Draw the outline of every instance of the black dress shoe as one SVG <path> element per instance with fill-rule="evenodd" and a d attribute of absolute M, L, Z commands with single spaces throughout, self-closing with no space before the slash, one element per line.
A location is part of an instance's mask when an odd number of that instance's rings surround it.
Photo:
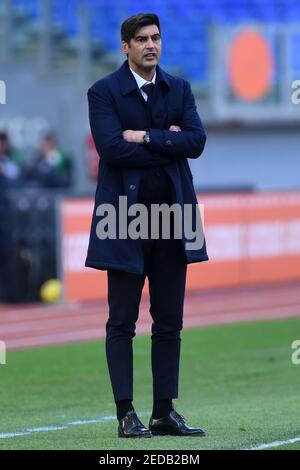
<path fill-rule="evenodd" d="M 126 416 L 119 421 L 118 432 L 118 437 L 123 437 L 128 438 L 132 437 L 135 438 L 144 437 L 148 437 L 146 438 L 152 437 L 152 433 L 143 425 L 137 416 L 136 412 L 133 410 L 131 410 L 126 413 Z"/>
<path fill-rule="evenodd" d="M 205 432 L 199 428 L 195 428 L 188 426 L 185 422 L 184 417 L 180 415 L 173 409 L 166 417 L 156 419 L 151 416 L 149 423 L 149 428 L 153 435 L 165 435 L 188 436 L 193 436 L 195 435 L 200 436 L 204 436 Z"/>

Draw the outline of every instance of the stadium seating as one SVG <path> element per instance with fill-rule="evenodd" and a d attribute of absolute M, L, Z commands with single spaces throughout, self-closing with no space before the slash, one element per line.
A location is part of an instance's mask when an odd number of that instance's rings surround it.
<path fill-rule="evenodd" d="M 182 0 L 178 1 L 170 0 L 116 0 L 112 2 L 108 0 L 86 0 L 86 4 L 90 5 L 92 13 L 91 18 L 91 37 L 100 44 L 109 52 L 116 53 L 120 48 L 120 40 L 119 27 L 124 18 L 141 11 L 154 11 L 160 16 L 162 25 L 162 32 L 166 40 L 164 44 L 164 53 L 162 57 L 162 66 L 178 72 L 189 79 L 205 83 L 208 79 L 209 44 L 208 27 L 210 22 L 225 23 L 245 23 L 251 21 L 257 21 L 265 23 L 292 22 L 300 22 L 300 2 L 296 0 Z M 81 0 L 71 0 L 67 1 L 53 0 L 53 23 L 62 27 L 69 38 L 77 38 L 79 29 L 78 10 Z M 34 23 L 39 21 L 41 6 L 41 0 L 13 0 L 14 8 L 26 13 Z M 292 49 L 299 50 L 299 35 L 295 35 L 291 37 Z M 299 54 L 291 54 L 294 68 L 299 70 Z"/>

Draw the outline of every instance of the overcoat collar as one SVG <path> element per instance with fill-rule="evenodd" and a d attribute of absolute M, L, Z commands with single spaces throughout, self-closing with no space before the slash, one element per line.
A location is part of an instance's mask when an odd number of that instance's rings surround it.
<path fill-rule="evenodd" d="M 122 94 L 125 95 L 139 88 L 136 81 L 135 78 L 131 72 L 129 67 L 128 60 L 125 60 L 121 67 L 116 72 L 118 77 Z M 170 89 L 170 83 L 169 79 L 167 75 L 162 68 L 157 65 L 156 68 L 156 85 L 160 82 L 164 83 Z"/>

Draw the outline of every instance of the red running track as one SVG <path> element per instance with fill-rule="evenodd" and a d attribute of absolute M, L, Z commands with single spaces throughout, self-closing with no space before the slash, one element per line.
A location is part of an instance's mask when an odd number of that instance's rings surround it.
<path fill-rule="evenodd" d="M 11 350 L 47 346 L 81 341 L 96 340 L 105 337 L 105 325 L 108 314 L 107 302 L 102 300 L 98 302 L 48 305 L 37 304 L 9 306 L 5 305 L 0 305 L 0 340 L 5 341 L 7 350 Z M 283 318 L 300 316 L 300 282 L 284 284 L 271 284 L 247 287 L 218 289 L 190 293 L 186 295 L 184 307 L 184 328 L 200 327 L 208 325 L 250 321 L 265 319 Z M 150 333 L 152 320 L 149 311 L 149 300 L 146 296 L 141 301 L 139 318 L 137 325 L 136 333 Z"/>

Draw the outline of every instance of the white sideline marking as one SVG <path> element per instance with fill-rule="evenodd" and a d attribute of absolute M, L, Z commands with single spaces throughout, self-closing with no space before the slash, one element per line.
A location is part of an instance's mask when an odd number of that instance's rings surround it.
<path fill-rule="evenodd" d="M 53 426 L 34 428 L 26 429 L 22 431 L 13 432 L 9 433 L 0 433 L 0 439 L 7 439 L 16 437 L 20 436 L 29 435 L 33 433 L 46 432 L 53 431 L 62 430 L 66 429 L 71 426 L 75 426 L 87 424 L 92 424 L 104 422 L 104 421 L 116 419 L 116 416 L 105 416 L 99 419 L 87 420 L 81 420 L 69 422 L 63 425 L 59 426 Z"/>
<path fill-rule="evenodd" d="M 263 450 L 265 449 L 277 447 L 298 442 L 300 441 L 300 435 L 299 437 L 293 438 L 287 440 L 281 441 L 276 441 L 269 443 L 259 445 L 250 447 L 251 448 L 243 449 L 244 450 Z"/>
<path fill-rule="evenodd" d="M 0 439 L 6 439 L 33 434 L 34 433 L 47 432 L 67 429 L 68 427 L 72 426 L 76 426 L 88 424 L 94 424 L 101 423 L 105 421 L 116 420 L 115 414 L 110 416 L 105 416 L 99 419 L 85 420 L 79 420 L 65 423 L 62 425 L 56 426 L 52 426 L 33 428 L 26 429 L 19 431 L 7 433 L 0 433 Z M 145 415 L 150 414 L 145 412 L 140 412 L 139 415 Z"/>
<path fill-rule="evenodd" d="M 101 423 L 105 421 L 116 420 L 116 416 L 114 415 L 103 416 L 103 417 L 99 419 L 85 420 L 79 420 L 68 422 L 62 425 L 58 426 L 52 426 L 33 428 L 25 429 L 25 430 L 8 433 L 0 433 L 0 439 L 6 439 L 33 434 L 33 433 L 48 432 L 66 429 L 71 426 L 78 426 L 88 424 L 96 424 Z M 286 440 L 279 441 L 275 441 L 268 443 L 262 444 L 241 449 L 242 450 L 262 450 L 277 447 L 294 443 L 300 441 L 300 436 Z M 139 415 L 148 415 L 148 412 L 140 412 Z"/>

